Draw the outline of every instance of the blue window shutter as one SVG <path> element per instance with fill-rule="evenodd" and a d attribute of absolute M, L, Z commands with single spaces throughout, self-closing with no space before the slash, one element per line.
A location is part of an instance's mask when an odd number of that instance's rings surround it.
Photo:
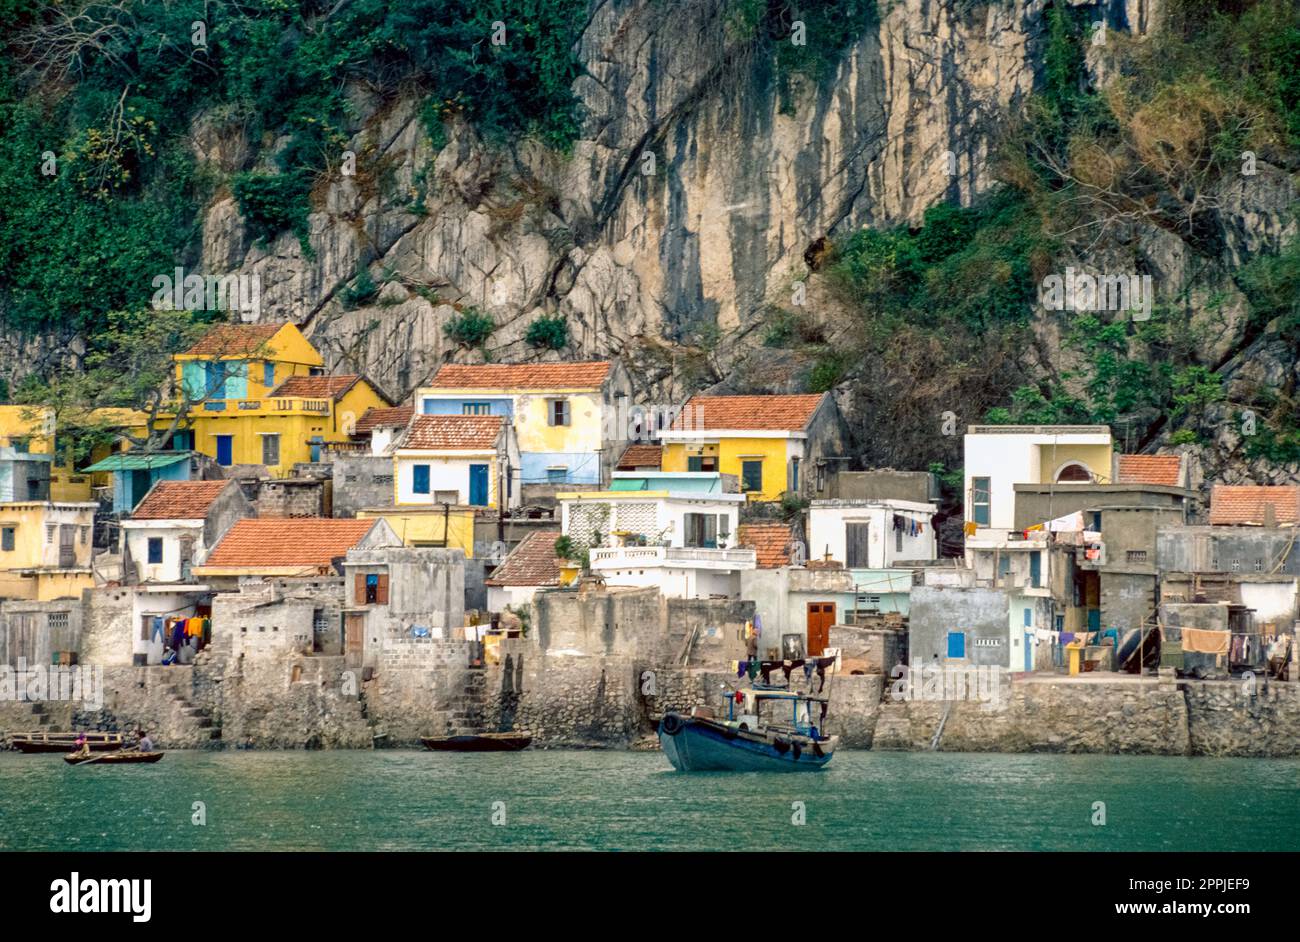
<path fill-rule="evenodd" d="M 268 390 L 274 387 L 274 379 L 275 363 L 268 361 L 264 363 L 264 369 L 263 384 Z"/>
<path fill-rule="evenodd" d="M 426 494 L 430 493 L 430 469 L 428 465 L 417 464 L 413 466 L 413 492 L 419 494 Z"/>
<path fill-rule="evenodd" d="M 948 632 L 948 644 L 947 657 L 952 658 L 965 658 L 965 632 Z"/>

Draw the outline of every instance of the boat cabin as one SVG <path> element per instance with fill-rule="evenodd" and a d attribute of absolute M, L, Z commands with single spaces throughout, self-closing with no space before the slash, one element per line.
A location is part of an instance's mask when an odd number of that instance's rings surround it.
<path fill-rule="evenodd" d="M 769 690 L 745 688 L 728 697 L 728 721 L 738 724 L 742 729 L 755 730 L 766 728 L 777 728 L 816 738 L 821 734 L 818 726 L 825 718 L 827 698 L 784 690 Z M 821 706 L 815 713 L 812 706 L 815 702 Z"/>

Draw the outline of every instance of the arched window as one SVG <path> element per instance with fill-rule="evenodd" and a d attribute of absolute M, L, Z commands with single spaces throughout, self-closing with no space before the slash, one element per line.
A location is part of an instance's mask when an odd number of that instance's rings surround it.
<path fill-rule="evenodd" d="M 1055 477 L 1056 483 L 1088 483 L 1092 481 L 1093 477 L 1087 466 L 1077 461 L 1071 461 L 1066 463 L 1057 470 Z"/>

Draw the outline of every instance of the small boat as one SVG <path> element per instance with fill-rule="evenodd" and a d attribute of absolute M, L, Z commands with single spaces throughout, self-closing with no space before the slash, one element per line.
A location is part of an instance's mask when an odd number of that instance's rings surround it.
<path fill-rule="evenodd" d="M 121 734 L 111 733 L 66 733 L 33 732 L 12 734 L 8 745 L 13 749 L 25 753 L 68 753 L 78 748 L 78 738 L 84 735 L 91 751 L 100 752 L 121 750 L 125 744 Z"/>
<path fill-rule="evenodd" d="M 160 751 L 148 752 L 124 751 L 103 754 L 89 757 L 74 755 L 68 755 L 63 758 L 65 762 L 72 765 L 99 764 L 122 764 L 155 763 L 161 760 L 165 753 Z"/>
<path fill-rule="evenodd" d="M 502 751 L 520 751 L 531 743 L 531 736 L 507 732 L 471 734 L 444 737 L 422 737 L 421 741 L 426 749 L 438 751 L 479 752 Z"/>
<path fill-rule="evenodd" d="M 677 771 L 787 771 L 820 770 L 832 759 L 839 736 L 824 737 L 811 720 L 813 704 L 826 705 L 827 698 L 783 689 L 758 687 L 738 690 L 728 700 L 727 719 L 718 719 L 708 707 L 694 707 L 688 716 L 669 711 L 662 718 L 657 732 L 662 750 Z M 764 716 L 764 707 L 773 707 L 768 714 L 783 714 L 787 704 L 791 710 L 789 723 Z"/>

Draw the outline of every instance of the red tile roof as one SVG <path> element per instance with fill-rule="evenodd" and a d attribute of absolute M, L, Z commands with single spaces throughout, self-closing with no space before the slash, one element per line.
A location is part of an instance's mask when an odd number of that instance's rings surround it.
<path fill-rule="evenodd" d="M 597 389 L 603 384 L 609 373 L 611 365 L 610 361 L 589 361 L 525 364 L 443 365 L 430 383 L 431 387 L 450 388 L 550 389 L 559 388 Z"/>
<path fill-rule="evenodd" d="M 264 347 L 284 325 L 284 322 L 261 324 L 218 324 L 209 329 L 185 354 L 192 355 L 240 356 L 253 353 Z"/>
<path fill-rule="evenodd" d="M 631 471 L 646 468 L 660 469 L 662 460 L 662 445 L 632 444 L 625 449 L 617 464 L 617 470 L 626 470 Z"/>
<path fill-rule="evenodd" d="M 1295 524 L 1300 522 L 1300 486 L 1293 485 L 1275 486 L 1242 486 L 1214 485 L 1211 494 L 1210 523 L 1214 525 L 1251 524 L 1263 525 L 1266 505 L 1272 505 L 1276 524 Z"/>
<path fill-rule="evenodd" d="M 751 523 L 738 526 L 738 546 L 752 548 L 756 551 L 757 567 L 761 569 L 776 568 L 790 564 L 790 552 L 794 539 L 791 526 L 783 523 Z"/>
<path fill-rule="evenodd" d="M 414 413 L 412 405 L 379 408 L 373 407 L 368 409 L 355 424 L 355 433 L 359 435 L 370 433 L 377 427 L 387 427 L 406 426 L 410 421 Z"/>
<path fill-rule="evenodd" d="M 271 391 L 270 397 L 298 397 L 316 399 L 339 399 L 363 377 L 356 374 L 339 374 L 337 375 L 301 375 L 289 377 Z"/>
<path fill-rule="evenodd" d="M 1119 455 L 1118 483 L 1142 483 L 1171 486 L 1179 486 L 1182 457 L 1176 454 L 1171 455 Z"/>
<path fill-rule="evenodd" d="M 494 450 L 505 419 L 500 416 L 468 415 L 417 415 L 412 420 L 407 433 L 400 445 L 400 448 L 442 450 Z"/>
<path fill-rule="evenodd" d="M 803 431 L 827 394 L 798 394 L 794 395 L 692 396 L 672 425 L 673 430 L 748 430 Z"/>
<path fill-rule="evenodd" d="M 561 560 L 555 556 L 554 543 L 562 534 L 557 530 L 531 532 L 515 547 L 485 582 L 489 586 L 550 586 L 559 584 Z"/>
<path fill-rule="evenodd" d="M 333 559 L 343 556 L 366 536 L 379 521 L 371 519 L 329 518 L 245 518 L 236 522 L 207 557 L 203 567 L 288 569 L 292 568 L 317 569 L 329 566 Z"/>
<path fill-rule="evenodd" d="M 233 482 L 227 480 L 210 481 L 159 481 L 148 493 L 131 515 L 131 519 L 204 519 L 212 502 Z"/>

